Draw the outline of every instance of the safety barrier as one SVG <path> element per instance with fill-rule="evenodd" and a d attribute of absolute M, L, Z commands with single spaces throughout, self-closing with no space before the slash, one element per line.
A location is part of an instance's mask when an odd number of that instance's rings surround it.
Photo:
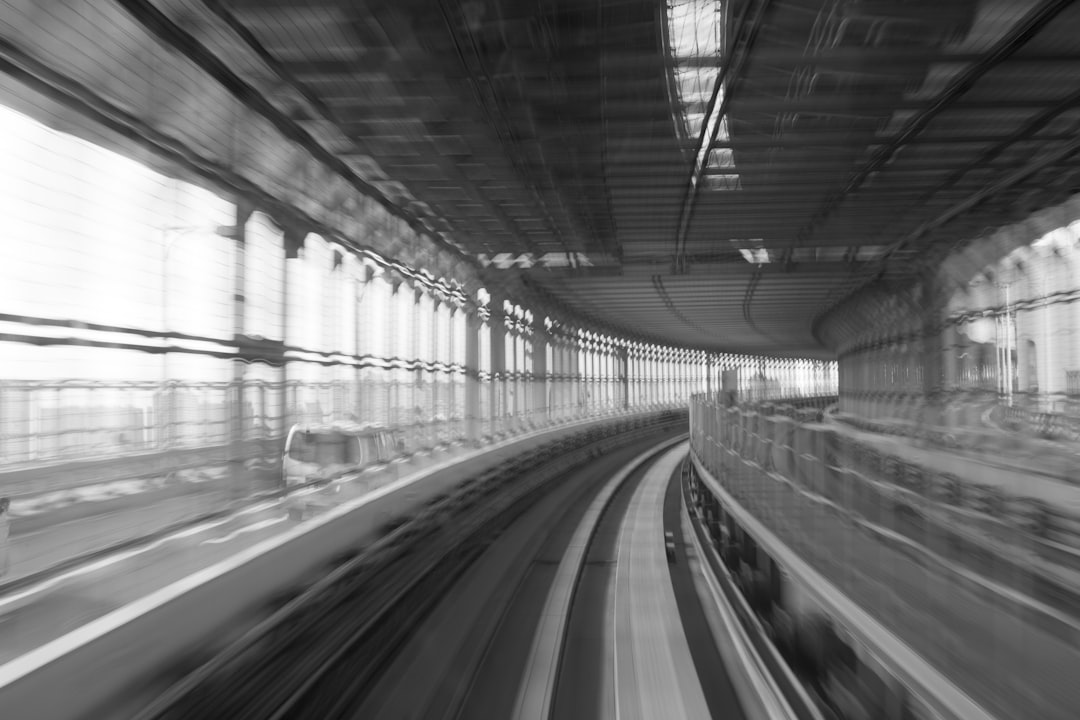
<path fill-rule="evenodd" d="M 723 408 L 701 396 L 692 403 L 692 443 L 703 467 L 722 481 L 727 492 L 763 526 L 791 544 L 790 550 L 850 592 L 883 584 L 903 602 L 922 602 L 920 598 L 906 598 L 901 588 L 892 589 L 880 565 L 870 562 L 874 551 L 856 562 L 864 548 L 883 547 L 915 563 L 914 577 L 944 593 L 938 603 L 960 603 L 973 594 L 991 613 L 998 612 L 1073 644 L 1080 644 L 1080 591 L 1048 564 L 1075 562 L 1076 519 L 1033 498 L 1009 496 L 988 484 L 968 481 L 895 457 L 828 425 L 761 413 L 754 409 Z M 941 620 L 923 615 L 924 631 Z M 1048 562 L 1033 561 L 1032 549 Z"/>
<path fill-rule="evenodd" d="M 695 452 L 688 494 L 710 537 L 745 600 L 788 663 L 795 668 L 819 708 L 839 717 L 861 720 L 908 718 L 912 720 L 990 720 L 994 718 L 894 635 L 855 604 L 755 516 L 759 514 L 743 505 L 730 493 Z"/>

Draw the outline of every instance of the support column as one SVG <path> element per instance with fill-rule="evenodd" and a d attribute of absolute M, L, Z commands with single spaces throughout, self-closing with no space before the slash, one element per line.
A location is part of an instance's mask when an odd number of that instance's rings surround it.
<path fill-rule="evenodd" d="M 949 426 L 955 425 L 956 419 L 954 415 L 956 402 L 962 382 L 959 356 L 962 352 L 959 348 L 961 342 L 960 333 L 955 325 L 951 325 L 946 329 L 943 339 L 943 396 L 942 400 L 943 418 L 943 424 Z"/>
<path fill-rule="evenodd" d="M 478 445 L 483 434 L 481 424 L 480 359 L 480 333 L 482 326 L 481 320 L 476 310 L 472 309 L 466 315 L 465 342 L 465 405 L 466 437 L 470 443 Z"/>
<path fill-rule="evenodd" d="M 581 351 L 581 338 L 575 333 L 568 346 L 568 363 L 567 367 L 569 380 L 569 400 L 573 409 L 571 414 L 578 416 L 584 413 L 584 391 L 582 374 Z"/>
<path fill-rule="evenodd" d="M 920 361 L 922 366 L 922 402 L 921 425 L 940 426 L 944 419 L 944 406 L 945 394 L 944 390 L 943 335 L 944 304 L 940 290 L 940 284 L 935 277 L 924 281 L 920 306 L 922 313 L 922 336 Z"/>
<path fill-rule="evenodd" d="M 587 338 L 578 342 L 578 372 L 581 379 L 581 387 L 582 407 L 583 413 L 587 414 L 591 411 L 592 405 L 592 368 L 591 345 Z"/>
<path fill-rule="evenodd" d="M 490 355 L 491 389 L 489 401 L 490 405 L 490 415 L 493 435 L 503 430 L 506 419 L 506 411 L 507 407 L 506 398 L 506 330 L 501 297 L 497 302 L 493 295 L 490 306 L 491 310 L 489 321 L 490 333 Z"/>
<path fill-rule="evenodd" d="M 359 359 L 363 354 L 363 312 L 362 305 L 370 275 L 369 277 L 364 267 L 363 279 L 357 278 L 353 281 L 354 294 L 352 299 L 353 311 L 353 323 L 354 341 L 352 351 L 355 358 Z M 363 371 L 358 362 L 353 372 L 353 377 L 355 385 L 352 404 L 352 415 L 357 421 L 362 422 L 367 414 L 364 402 L 363 391 Z"/>
<path fill-rule="evenodd" d="M 555 391 L 556 399 L 555 404 L 558 410 L 558 416 L 560 420 L 565 420 L 569 413 L 569 395 L 568 362 L 569 352 L 565 338 L 560 338 L 556 347 L 555 355 L 556 361 L 556 387 Z"/>
<path fill-rule="evenodd" d="M 299 260 L 299 250 L 303 245 L 307 231 L 294 225 L 286 225 L 283 233 L 284 259 L 282 270 L 282 341 L 285 348 L 290 346 L 292 327 L 290 322 L 291 304 L 290 292 L 291 286 L 289 278 L 290 272 L 290 260 Z M 282 436 L 288 432 L 290 424 L 288 383 L 289 379 L 288 364 L 287 360 L 283 360 L 280 371 L 281 389 Z M 356 377 L 359 388 L 359 369 Z M 359 342 L 359 332 L 356 340 Z"/>
<path fill-rule="evenodd" d="M 531 399 L 529 389 L 529 380 L 527 370 L 527 344 L 525 336 L 516 321 L 510 339 L 512 346 L 511 361 L 513 366 L 514 380 L 513 405 L 511 409 L 511 414 L 514 419 L 514 428 L 515 432 L 525 428 L 530 415 L 530 409 Z"/>
<path fill-rule="evenodd" d="M 534 329 L 531 352 L 532 356 L 532 421 L 534 425 L 547 426 L 550 422 L 550 409 L 548 403 L 548 373 L 547 358 L 548 338 L 543 333 L 543 327 L 538 327 Z"/>
<path fill-rule="evenodd" d="M 404 337 L 401 333 L 404 320 L 401 313 L 399 295 L 402 291 L 402 280 L 397 274 L 390 276 L 390 291 L 387 311 L 389 320 L 385 325 L 387 357 L 403 358 L 407 353 Z M 401 412 L 401 392 L 399 378 L 402 371 L 395 367 L 386 371 L 386 398 L 387 420 L 390 424 L 404 428 L 405 418 Z M 415 449 L 412 440 L 412 435 L 408 433 L 408 447 L 410 451 Z"/>
<path fill-rule="evenodd" d="M 621 396 L 619 405 L 622 409 L 626 410 L 630 408 L 630 382 L 629 349 L 624 346 L 618 348 L 617 365 L 617 374 Z"/>
<path fill-rule="evenodd" d="M 640 377 L 641 396 L 642 404 L 647 407 L 652 405 L 655 401 L 654 392 L 654 379 L 652 349 L 648 347 L 642 348 L 639 360 L 641 372 Z"/>
<path fill-rule="evenodd" d="M 457 402 L 458 398 L 456 378 L 456 370 L 451 369 L 445 376 L 446 382 L 446 412 L 448 437 L 452 442 L 460 439 L 460 429 L 456 417 Z M 447 366 L 452 368 L 456 365 L 458 344 L 459 340 L 456 336 L 457 315 L 460 310 L 456 304 L 448 304 L 449 311 L 446 330 L 447 336 L 446 355 L 443 359 Z"/>
<path fill-rule="evenodd" d="M 569 338 L 564 340 L 563 349 L 563 362 L 562 369 L 563 375 L 562 386 L 564 417 L 568 419 L 575 416 L 578 406 L 578 400 L 576 387 L 575 340 Z"/>
<path fill-rule="evenodd" d="M 228 425 L 229 433 L 228 466 L 230 486 L 230 496 L 235 500 L 248 494 L 248 478 L 244 468 L 245 456 L 244 448 L 245 398 L 244 385 L 246 364 L 239 356 L 232 360 L 232 379 L 229 386 L 228 408 L 229 414 Z M 233 299 L 233 325 L 234 341 L 240 349 L 245 345 L 246 285 L 246 225 L 254 210 L 253 205 L 241 200 L 237 205 L 236 220 L 232 234 L 234 242 L 233 247 L 234 294 Z"/>
<path fill-rule="evenodd" d="M 430 432 L 432 447 L 436 446 L 443 440 L 440 436 L 443 426 L 446 421 L 446 415 L 440 413 L 439 398 L 440 394 L 439 383 L 442 372 L 436 369 L 421 371 L 427 374 L 431 389 L 430 412 Z M 440 357 L 439 337 L 441 333 L 439 328 L 441 299 L 436 295 L 432 295 L 431 335 L 428 350 L 429 362 L 433 363 L 448 362 L 448 358 Z M 443 419 L 438 419 L 441 414 Z"/>
<path fill-rule="evenodd" d="M 414 427 L 415 437 L 424 439 L 420 442 L 421 447 L 427 446 L 431 443 L 427 433 L 427 423 L 421 419 L 421 400 L 423 392 L 423 370 L 418 368 L 412 372 L 410 402 L 408 410 L 410 421 Z M 413 316 L 410 324 L 409 355 L 408 360 L 417 361 L 421 359 L 420 336 L 420 326 L 425 320 L 421 315 L 421 305 L 422 291 L 418 288 L 413 288 L 412 304 L 409 310 Z"/>

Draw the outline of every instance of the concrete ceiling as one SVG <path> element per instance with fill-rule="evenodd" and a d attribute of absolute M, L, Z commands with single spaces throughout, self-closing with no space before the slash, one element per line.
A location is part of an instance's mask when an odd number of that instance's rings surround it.
<path fill-rule="evenodd" d="M 512 296 L 525 289 L 628 334 L 679 346 L 783 355 L 826 355 L 813 333 L 814 319 L 866 284 L 914 280 L 959 245 L 1080 191 L 1080 5 L 1060 0 L 736 0 L 718 4 L 720 41 L 713 56 L 680 56 L 664 3 L 648 0 L 204 0 L 204 4 L 272 68 L 282 86 L 306 99 L 294 121 L 331 122 L 346 140 L 333 150 L 353 171 L 391 198 L 435 218 L 448 239 L 486 265 L 485 281 Z M 699 107 L 688 107 L 673 89 L 673 70 L 714 66 L 724 91 Z M 725 118 L 720 132 L 682 132 L 684 114 L 694 112 Z M 699 152 L 719 159 L 708 169 L 695 163 Z"/>

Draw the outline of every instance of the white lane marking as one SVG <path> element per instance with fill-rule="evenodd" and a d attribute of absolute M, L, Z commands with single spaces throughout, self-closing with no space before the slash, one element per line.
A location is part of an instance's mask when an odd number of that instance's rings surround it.
<path fill-rule="evenodd" d="M 243 534 L 257 531 L 278 524 L 287 520 L 289 516 L 278 516 L 280 517 L 271 518 L 245 526 L 219 538 L 214 538 L 205 540 L 200 543 L 201 545 L 218 544 L 228 542 Z"/>

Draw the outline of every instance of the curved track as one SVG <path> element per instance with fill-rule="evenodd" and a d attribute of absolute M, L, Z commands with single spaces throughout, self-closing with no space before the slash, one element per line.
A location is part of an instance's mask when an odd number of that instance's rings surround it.
<path fill-rule="evenodd" d="M 396 658 L 380 683 L 350 717 L 426 718 L 444 720 L 507 718 L 743 718 L 743 713 L 695 591 L 681 537 L 678 467 L 687 450 L 684 443 L 662 442 L 641 453 L 639 448 L 618 450 L 582 468 L 514 524 L 453 589 Z M 664 531 L 676 536 L 675 563 L 669 563 L 665 550 Z"/>
<path fill-rule="evenodd" d="M 471 569 L 412 638 L 388 670 L 383 680 L 352 717 L 469 718 L 513 717 L 521 678 L 527 671 L 536 629 L 542 624 L 549 596 L 580 526 L 613 475 L 626 474 L 626 465 L 640 454 L 640 447 L 628 447 L 606 454 L 572 471 L 563 483 L 511 526 Z M 657 434 L 646 446 L 665 437 Z"/>
<path fill-rule="evenodd" d="M 449 496 L 435 499 L 425 510 L 385 536 L 374 547 L 325 578 L 261 630 L 253 631 L 233 648 L 211 661 L 144 711 L 140 717 L 350 718 L 393 684 L 394 670 L 410 657 L 410 647 L 417 643 L 428 648 L 422 655 L 436 660 L 435 667 L 419 676 L 412 673 L 404 691 L 411 707 L 399 716 L 421 716 L 439 688 L 450 688 L 450 701 L 440 700 L 439 707 L 462 707 L 469 674 L 461 673 L 471 652 L 476 665 L 485 653 L 473 626 L 500 617 L 518 583 L 507 581 L 519 565 L 522 548 L 549 536 L 551 527 L 591 485 L 590 479 L 610 475 L 612 458 L 638 450 L 618 447 L 673 437 L 682 431 L 673 418 L 658 425 L 631 421 L 618 433 L 589 433 L 568 446 L 559 445 L 520 458 L 488 475 L 471 480 Z M 446 609 L 461 611 L 450 599 L 468 590 L 470 576 L 481 576 L 487 588 L 465 604 L 472 612 L 472 625 Z M 446 640 L 446 629 L 457 630 L 456 643 Z"/>
<path fill-rule="evenodd" d="M 679 444 L 625 484 L 598 527 L 567 629 L 567 641 L 550 718 L 593 717 L 621 720 L 661 717 L 682 718 L 743 718 L 743 713 L 709 630 L 691 579 L 681 538 L 677 470 L 687 448 Z M 670 561 L 665 546 L 665 532 L 671 532 L 674 545 Z"/>

